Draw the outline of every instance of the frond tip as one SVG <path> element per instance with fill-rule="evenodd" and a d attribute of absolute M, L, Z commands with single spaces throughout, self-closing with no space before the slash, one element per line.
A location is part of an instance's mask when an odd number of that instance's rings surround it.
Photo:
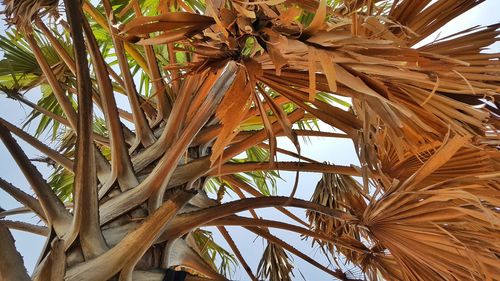
<path fill-rule="evenodd" d="M 25 29 L 34 19 L 38 15 L 43 11 L 44 12 L 56 9 L 58 5 L 59 0 L 3 0 L 3 4 L 5 7 L 6 21 L 10 24 L 16 25 L 20 29 Z"/>
<path fill-rule="evenodd" d="M 264 252 L 261 260 L 259 263 L 257 276 L 262 279 L 273 281 L 291 281 L 293 276 L 292 271 L 294 267 L 290 258 L 287 254 L 283 248 L 271 242 L 269 242 Z"/>

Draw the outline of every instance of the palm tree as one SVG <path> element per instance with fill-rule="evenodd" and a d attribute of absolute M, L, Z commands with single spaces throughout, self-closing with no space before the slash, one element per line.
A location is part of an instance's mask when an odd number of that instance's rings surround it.
<path fill-rule="evenodd" d="M 0 118 L 0 137 L 34 191 L 33 196 L 2 179 L 0 187 L 26 207 L 0 211 L 0 280 L 226 280 L 228 267 L 239 262 L 251 279 L 291 280 L 293 267 L 289 258 L 291 253 L 340 280 L 499 280 L 500 181 L 499 166 L 499 55 L 481 52 L 497 40 L 499 25 L 472 28 L 419 47 L 413 47 L 455 17 L 484 2 L 480 0 L 434 1 L 268 0 L 264 1 L 216 0 L 75 1 L 39 0 L 3 0 L 10 29 L 0 44 L 6 58 L 0 62 L 1 91 L 33 109 L 26 123 L 40 120 L 34 136 Z M 362 166 L 341 166 L 318 162 L 301 155 L 299 137 L 351 138 Z M 289 197 L 274 196 L 277 171 L 316 172 L 324 174 L 309 202 L 295 198 L 297 180 Z M 31 278 L 27 273 L 8 228 L 46 235 L 46 244 Z M 257 271 L 251 269 L 226 226 L 239 226 L 265 239 L 268 243 Z M 307 237 L 335 262 L 327 266 L 312 259 L 272 233 L 273 229 L 287 230 Z M 50 178 L 45 180 L 15 140 L 13 134 L 40 150 L 54 169 Z M 295 223 L 272 220 L 256 215 L 255 209 L 273 207 Z M 40 225 L 8 220 L 10 214 L 32 212 L 42 221 Z M 231 249 L 221 248 L 205 228 L 215 225 Z M 22 95 L 27 90 L 41 86 L 44 97 L 34 103 Z M 296 152 L 277 146 L 277 137 L 289 138 Z M 55 145 L 47 145 L 37 138 L 51 129 Z M 302 208 L 307 214 L 307 222 L 285 207 Z M 296 161 L 276 161 L 277 153 L 293 157 Z M 355 266 L 358 271 L 347 271 L 336 260 Z M 115 100 L 122 94 L 129 103 L 124 106 Z M 340 96 L 352 101 L 346 111 Z M 229 193 L 239 196 L 237 200 L 224 197 Z M 250 218 L 237 214 L 249 210 Z"/>

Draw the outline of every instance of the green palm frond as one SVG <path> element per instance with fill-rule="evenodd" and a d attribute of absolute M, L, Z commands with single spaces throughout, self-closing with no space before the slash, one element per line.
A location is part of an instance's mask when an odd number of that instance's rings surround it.
<path fill-rule="evenodd" d="M 60 123 L 56 120 L 47 116 L 36 110 L 32 110 L 24 122 L 23 127 L 24 128 L 31 126 L 33 121 L 40 117 L 40 121 L 36 127 L 34 136 L 39 137 L 43 135 L 47 130 L 51 130 L 51 137 L 54 141 L 60 134 Z M 54 95 L 52 93 L 50 87 L 46 86 L 41 87 L 43 94 L 42 99 L 39 99 L 37 105 L 59 116 L 64 116 L 62 109 Z"/>
<path fill-rule="evenodd" d="M 204 260 L 218 270 L 221 275 L 229 277 L 233 274 L 236 267 L 238 263 L 233 254 L 230 253 L 218 244 L 214 240 L 212 232 L 202 229 L 198 229 L 190 233 L 190 234 L 197 244 L 200 255 L 204 258 Z"/>
<path fill-rule="evenodd" d="M 48 183 L 52 189 L 62 202 L 73 202 L 73 195 L 74 175 L 62 167 L 59 166 L 48 178 Z"/>
<path fill-rule="evenodd" d="M 245 182 L 246 181 L 251 181 L 258 188 L 260 192 L 264 194 L 275 195 L 277 192 L 277 180 L 283 179 L 280 176 L 278 171 L 268 170 L 270 171 L 261 171 L 245 172 L 240 175 L 240 178 L 246 178 Z M 232 160 L 235 164 L 236 163 L 260 162 L 260 163 L 269 161 L 270 153 L 267 149 L 260 147 L 252 147 L 245 152 L 246 156 L 241 158 L 239 157 Z"/>

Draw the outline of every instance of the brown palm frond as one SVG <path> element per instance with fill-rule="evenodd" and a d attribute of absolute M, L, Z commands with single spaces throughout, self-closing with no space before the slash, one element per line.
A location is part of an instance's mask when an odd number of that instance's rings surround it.
<path fill-rule="evenodd" d="M 293 276 L 292 271 L 294 267 L 290 258 L 283 248 L 269 241 L 258 266 L 257 273 L 258 278 L 264 279 L 272 281 L 291 281 Z"/>
<path fill-rule="evenodd" d="M 454 18 L 462 14 L 481 3 L 485 0 L 475 0 L 471 1 L 467 0 L 451 1 L 441 0 L 437 1 L 425 0 L 421 1 L 398 1 L 392 6 L 389 17 L 395 21 L 400 23 L 418 35 L 409 42 L 412 43 L 416 43 L 428 36 Z M 395 29 L 402 33 L 402 30 Z"/>
<path fill-rule="evenodd" d="M 476 174 L 492 172 L 500 170 L 499 162 L 500 156 L 498 150 L 490 149 L 483 147 L 464 147 L 458 151 L 449 161 L 426 178 L 420 185 L 426 186 L 459 176 L 469 174 Z M 437 148 L 430 150 L 425 150 L 416 155 L 408 154 L 407 158 L 402 161 L 398 161 L 398 159 L 394 159 L 394 151 L 387 151 L 389 157 L 385 158 L 386 155 L 379 155 L 382 160 L 382 171 L 391 177 L 403 181 L 407 179 L 413 174 L 435 153 Z M 392 154 L 393 159 L 390 159 L 390 154 Z"/>
<path fill-rule="evenodd" d="M 364 189 L 352 177 L 338 174 L 323 174 L 322 178 L 318 183 L 310 201 L 330 208 L 340 210 L 355 215 L 360 215 L 364 213 L 367 205 L 362 195 Z M 313 211 L 307 211 L 306 215 L 313 230 L 329 235 L 338 236 L 345 234 L 351 236 L 352 232 L 349 226 L 329 217 Z"/>
<path fill-rule="evenodd" d="M 471 177 L 435 185 L 420 191 L 409 192 L 402 190 L 387 195 L 381 200 L 370 207 L 365 215 L 365 222 L 374 236 L 382 245 L 388 249 L 396 261 L 393 268 L 400 268 L 404 280 L 427 280 L 436 276 L 450 280 L 468 280 L 472 278 L 486 280 L 498 275 L 498 255 L 499 247 L 497 234 L 499 217 L 493 206 L 497 206 L 499 186 L 498 179 L 482 180 L 478 177 Z"/>
<path fill-rule="evenodd" d="M 413 174 L 403 181 L 394 181 L 382 198 L 369 204 L 363 216 L 363 224 L 368 227 L 373 238 L 389 251 L 395 261 L 392 271 L 400 271 L 403 280 L 426 280 L 437 277 L 447 280 L 491 279 L 499 274 L 497 265 L 499 248 L 498 236 L 500 218 L 496 207 L 500 201 L 499 192 L 498 170 L 489 171 L 479 168 L 476 174 L 473 166 L 470 175 L 453 174 L 447 179 L 435 174 L 454 161 L 450 159 L 463 157 L 464 141 L 456 137 L 448 141 L 431 156 Z M 464 173 L 458 169 L 456 173 Z"/>
<path fill-rule="evenodd" d="M 367 204 L 365 201 L 363 187 L 350 176 L 335 174 L 323 174 L 322 178 L 318 183 L 310 201 L 337 210 L 341 210 L 356 216 L 361 216 L 365 211 Z M 308 210 L 306 214 L 312 230 L 331 237 L 337 237 L 355 245 L 363 245 L 362 239 L 367 241 L 370 237 L 356 226 L 344 223 L 333 218 L 313 211 Z M 317 239 L 313 239 L 313 245 L 316 243 L 326 251 L 332 254 L 338 253 L 344 255 L 349 262 L 359 265 L 364 255 L 358 251 L 354 251 L 337 244 L 330 243 Z"/>
<path fill-rule="evenodd" d="M 23 30 L 34 20 L 36 16 L 45 11 L 50 11 L 56 9 L 58 5 L 59 0 L 3 0 L 3 4 L 5 7 L 5 12 L 8 23 L 16 25 L 19 28 Z"/>
<path fill-rule="evenodd" d="M 307 37 L 296 38 L 291 35 L 300 33 L 300 28 L 281 19 L 286 16 L 286 8 L 274 18 L 267 19 L 272 27 L 253 30 L 250 34 L 264 51 L 253 56 L 264 70 L 256 79 L 322 120 L 350 134 L 360 128 L 359 120 L 340 110 L 328 117 L 327 112 L 337 110 L 333 108 L 328 110 L 320 103 L 315 102 L 315 107 L 322 107 L 320 111 L 306 104 L 314 93 L 307 93 L 314 89 L 341 94 L 366 101 L 364 107 L 371 117 L 369 128 L 381 128 L 400 148 L 398 152 L 411 151 L 422 144 L 440 141 L 439 135 L 446 133 L 449 125 L 456 133 L 481 136 L 492 130 L 487 125 L 487 121 L 494 108 L 477 109 L 467 103 L 467 97 L 480 94 L 494 100 L 498 97 L 494 91 L 498 86 L 497 75 L 490 71 L 494 61 L 487 58 L 472 75 L 482 75 L 481 79 L 461 71 L 468 63 L 446 56 L 446 45 L 440 42 L 439 52 L 435 53 L 412 49 L 401 43 L 405 38 L 398 39 L 399 29 L 394 29 L 394 19 L 390 19 L 391 15 L 397 15 L 402 7 L 411 6 L 408 2 L 395 4 L 388 18 L 383 16 L 374 17 L 360 13 L 356 18 L 340 17 L 313 28 L 317 31 Z M 196 71 L 235 56 L 235 49 L 244 47 L 242 40 L 230 43 L 206 32 L 205 36 L 191 34 L 191 41 L 185 44 L 192 45 L 200 63 Z M 221 24 L 229 35 L 237 39 L 241 31 L 248 27 L 248 21 L 254 21 L 253 16 L 243 21 L 233 21 L 230 16 L 243 11 L 239 8 L 231 13 L 222 13 Z M 465 50 L 480 52 L 478 46 L 488 45 L 495 41 L 497 26 L 492 26 L 479 34 L 489 39 L 472 44 L 464 43 Z M 424 11 L 441 12 L 443 17 L 459 14 L 476 5 L 479 1 L 451 12 L 444 12 L 449 5 L 440 0 L 438 5 L 433 5 Z M 417 18 L 426 6 L 417 5 L 414 16 L 416 21 L 426 23 L 427 18 Z M 165 24 L 172 25 L 181 14 L 164 15 Z M 360 105 L 355 101 L 354 111 L 359 119 L 364 120 L 360 115 Z M 351 8 L 361 10 L 365 2 L 358 1 Z M 155 31 L 167 30 L 158 24 Z M 203 55 L 209 48 L 217 52 Z M 461 95 L 461 99 L 454 99 L 449 95 Z M 231 124 L 232 129 L 238 128 L 237 124 Z M 367 24 L 357 25 L 363 19 Z M 252 13 L 244 13 L 245 17 L 249 17 Z M 477 37 L 465 37 L 469 41 Z M 247 80 L 252 81 L 250 73 Z M 158 20 L 151 17 L 148 21 Z M 316 75 L 310 75 L 316 69 Z M 439 26 L 438 21 L 432 26 Z M 245 96 L 249 90 L 244 90 Z"/>

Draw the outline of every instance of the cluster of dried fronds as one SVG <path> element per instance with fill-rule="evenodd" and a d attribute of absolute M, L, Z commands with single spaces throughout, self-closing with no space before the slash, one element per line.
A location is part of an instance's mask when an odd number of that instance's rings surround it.
<path fill-rule="evenodd" d="M 96 7 L 89 1 L 64 0 L 65 18 L 56 13 L 57 1 L 10 1 L 5 1 L 7 20 L 18 28 L 11 44 L 0 43 L 6 58 L 0 66 L 1 90 L 34 110 L 29 120 L 43 116 L 35 137 L 0 118 L 0 136 L 37 196 L 30 196 L 2 179 L 0 187 L 24 205 L 25 209 L 0 212 L 0 277 L 9 280 L 161 280 L 175 270 L 183 270 L 191 280 L 225 280 L 228 265 L 237 259 L 253 281 L 258 279 L 225 226 L 239 226 L 266 239 L 268 245 L 258 269 L 258 277 L 291 281 L 293 267 L 288 254 L 294 255 L 341 280 L 499 280 L 500 140 L 499 55 L 482 51 L 497 40 L 499 25 L 475 27 L 417 48 L 412 47 L 453 19 L 484 1 L 480 0 L 364 1 L 288 0 L 251 1 L 217 0 L 100 1 Z M 322 164 L 301 155 L 298 136 L 351 138 L 362 167 Z M 294 198 L 296 183 L 290 197 L 273 196 L 266 178 L 276 177 L 275 170 L 324 173 L 310 202 Z M 32 277 L 28 277 L 6 227 L 47 236 L 47 243 Z M 273 228 L 291 231 L 310 238 L 338 263 L 326 267 L 271 233 Z M 45 154 L 56 169 L 48 184 L 11 135 L 16 135 Z M 37 139 L 50 123 L 64 136 L 56 150 Z M 254 209 L 273 207 L 298 224 L 260 218 Z M 40 217 L 44 227 L 3 218 L 26 210 Z M 19 93 L 42 84 L 47 94 L 36 104 Z M 231 249 L 222 249 L 201 227 L 216 226 Z M 331 133 L 310 129 L 317 119 L 341 132 Z M 278 147 L 277 137 L 287 137 L 296 147 L 296 152 Z M 284 207 L 288 206 L 306 209 L 309 224 Z M 126 96 L 131 113 L 117 106 L 116 95 Z M 349 111 L 337 105 L 339 95 L 352 99 Z M 290 163 L 275 160 L 277 153 L 298 159 Z M 341 261 L 360 270 L 345 273 Z M 217 192 L 217 201 L 208 197 L 203 188 Z M 223 197 L 229 191 L 241 199 L 230 201 Z M 251 218 L 236 215 L 249 210 Z"/>

